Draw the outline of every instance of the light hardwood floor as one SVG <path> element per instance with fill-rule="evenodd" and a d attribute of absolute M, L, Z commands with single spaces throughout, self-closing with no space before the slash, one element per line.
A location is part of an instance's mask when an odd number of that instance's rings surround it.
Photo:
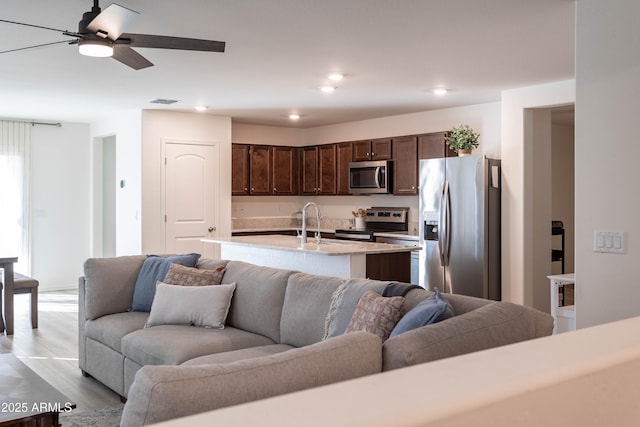
<path fill-rule="evenodd" d="M 29 313 L 29 295 L 23 294 L 14 296 L 15 310 L 14 335 L 0 335 L 0 353 L 13 353 L 30 368 L 66 396 L 77 405 L 76 411 L 87 411 L 120 405 L 119 396 L 94 379 L 83 377 L 78 366 L 78 321 L 77 314 L 78 300 L 76 291 L 60 291 L 58 292 L 41 292 L 39 296 L 39 320 L 37 329 L 31 329 Z"/>

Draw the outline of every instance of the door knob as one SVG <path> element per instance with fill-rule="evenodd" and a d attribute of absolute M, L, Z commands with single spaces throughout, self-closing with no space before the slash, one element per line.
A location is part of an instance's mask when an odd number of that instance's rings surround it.
<path fill-rule="evenodd" d="M 208 230 L 208 232 L 211 232 L 216 231 L 216 227 L 209 227 Z"/>

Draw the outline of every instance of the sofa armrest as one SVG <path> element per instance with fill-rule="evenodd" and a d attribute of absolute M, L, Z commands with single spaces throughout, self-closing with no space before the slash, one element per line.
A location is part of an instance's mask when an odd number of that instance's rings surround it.
<path fill-rule="evenodd" d="M 434 324 L 421 327 L 390 338 L 383 344 L 383 371 L 395 369 L 486 349 L 539 337 L 545 330 L 539 326 L 548 323 L 541 319 L 548 318 L 552 320 L 551 316 L 529 307 L 506 302 L 494 302 L 465 313 Z"/>
<path fill-rule="evenodd" d="M 134 382 L 129 392 L 121 421 L 121 427 L 141 426 L 279 395 L 381 372 L 381 341 L 376 335 L 361 332 L 344 335 L 307 346 L 268 356 L 221 364 L 190 366 L 145 366 L 137 372 Z"/>
<path fill-rule="evenodd" d="M 83 279 L 85 288 L 84 298 L 78 302 L 84 308 L 84 318 L 80 321 L 92 320 L 105 315 L 126 312 L 131 306 L 136 279 L 146 256 L 140 255 L 136 256 L 125 256 L 109 258 L 90 258 L 85 261 L 84 268 L 85 275 Z"/>

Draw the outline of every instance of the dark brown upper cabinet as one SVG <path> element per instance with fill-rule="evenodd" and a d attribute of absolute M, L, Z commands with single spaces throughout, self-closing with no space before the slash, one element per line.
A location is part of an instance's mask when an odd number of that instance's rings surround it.
<path fill-rule="evenodd" d="M 382 138 L 380 139 L 360 141 L 353 142 L 353 161 L 385 160 L 389 160 L 392 159 L 392 138 Z"/>
<path fill-rule="evenodd" d="M 457 153 L 449 149 L 445 141 L 448 132 L 436 132 L 438 133 L 433 133 L 418 135 L 418 159 L 428 159 L 448 157 L 457 157 Z"/>
<path fill-rule="evenodd" d="M 251 195 L 268 195 L 272 193 L 272 153 L 271 146 L 261 145 L 250 145 L 250 173 L 249 178 Z"/>
<path fill-rule="evenodd" d="M 327 195 L 336 194 L 336 144 L 326 144 L 324 145 L 303 147 L 301 163 L 302 165 L 302 194 L 309 195 Z"/>
<path fill-rule="evenodd" d="M 343 143 L 338 143 L 336 146 L 336 189 L 336 194 L 341 195 L 349 195 L 349 163 L 353 161 L 353 145 L 350 141 Z"/>
<path fill-rule="evenodd" d="M 272 194 L 277 195 L 297 195 L 299 178 L 298 169 L 298 148 L 294 147 L 280 146 L 272 146 L 272 154 L 273 167 L 272 165 L 273 175 L 272 179 L 273 189 Z"/>
<path fill-rule="evenodd" d="M 249 145 L 241 144 L 232 144 L 232 195 L 249 195 Z"/>
<path fill-rule="evenodd" d="M 393 138 L 393 195 L 413 195 L 418 194 L 418 138 L 415 136 L 407 136 L 403 137 Z"/>

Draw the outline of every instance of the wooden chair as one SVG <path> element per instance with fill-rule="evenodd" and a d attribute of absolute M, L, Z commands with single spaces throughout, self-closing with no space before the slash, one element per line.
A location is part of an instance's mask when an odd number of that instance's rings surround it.
<path fill-rule="evenodd" d="M 22 294 L 29 293 L 31 306 L 30 310 L 31 314 L 31 324 L 33 329 L 38 328 L 38 288 L 39 284 L 38 280 L 28 277 L 18 273 L 14 273 L 14 294 Z"/>

